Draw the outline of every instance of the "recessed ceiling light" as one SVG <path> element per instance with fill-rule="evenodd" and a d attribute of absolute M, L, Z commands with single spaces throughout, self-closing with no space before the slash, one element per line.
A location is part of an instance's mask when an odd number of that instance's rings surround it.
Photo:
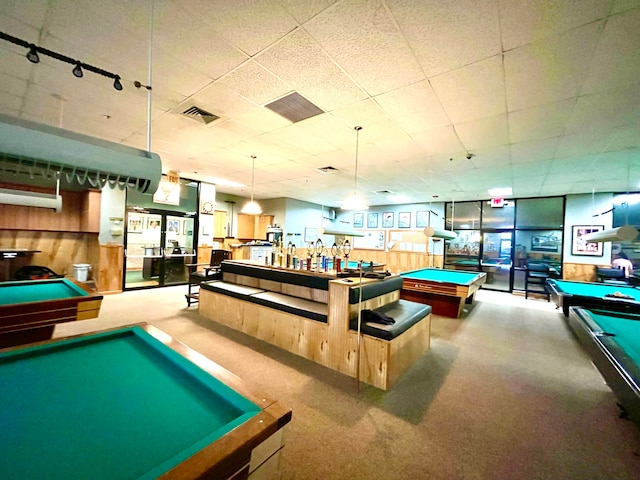
<path fill-rule="evenodd" d="M 498 188 L 488 189 L 488 192 L 491 197 L 502 197 L 510 195 L 512 195 L 512 188 L 510 187 L 501 187 L 503 188 Z"/>
<path fill-rule="evenodd" d="M 240 188 L 245 187 L 248 185 L 241 183 L 232 181 L 220 178 L 212 177 L 210 177 L 204 180 L 204 181 L 208 183 L 212 183 L 216 185 L 225 186 L 236 188 Z"/>

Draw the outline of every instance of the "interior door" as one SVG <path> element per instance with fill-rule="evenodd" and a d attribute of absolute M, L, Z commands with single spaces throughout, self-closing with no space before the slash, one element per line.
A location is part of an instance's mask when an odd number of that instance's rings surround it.
<path fill-rule="evenodd" d="M 513 233 L 510 229 L 509 231 L 483 232 L 483 252 L 481 262 L 481 270 L 487 274 L 486 287 L 491 289 L 505 291 L 511 291 L 510 278 L 511 280 L 512 258 L 512 239 Z"/>
<path fill-rule="evenodd" d="M 187 283 L 188 271 L 186 265 L 195 262 L 194 242 L 195 220 L 194 216 L 186 216 L 154 211 L 146 212 L 128 212 L 128 226 L 125 255 L 126 259 L 126 269 L 124 283 L 124 289 L 182 284 Z"/>

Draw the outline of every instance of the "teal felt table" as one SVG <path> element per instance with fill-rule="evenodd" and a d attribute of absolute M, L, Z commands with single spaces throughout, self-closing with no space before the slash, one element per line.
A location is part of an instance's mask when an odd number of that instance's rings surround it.
<path fill-rule="evenodd" d="M 263 395 L 254 393 L 232 374 L 151 326 L 139 325 L 103 332 L 8 349 L 0 352 L 0 448 L 0 478 L 41 479 L 115 479 L 198 478 L 204 474 L 217 478 L 225 478 L 247 469 L 251 451 L 289 419 L 291 413 Z"/>
<path fill-rule="evenodd" d="M 401 291 L 401 298 L 427 304 L 432 306 L 432 312 L 437 315 L 442 315 L 457 318 L 461 316 L 465 304 L 472 304 L 474 294 L 486 280 L 487 273 L 433 268 L 424 268 L 401 273 L 403 284 Z"/>
<path fill-rule="evenodd" d="M 43 340 L 51 338 L 55 324 L 98 317 L 103 297 L 98 292 L 94 292 L 68 279 L 60 278 L 56 279 L 0 282 L 0 348 Z"/>
<path fill-rule="evenodd" d="M 562 307 L 564 315 L 568 317 L 571 306 L 619 311 L 624 311 L 632 313 L 640 313 L 640 289 L 630 286 L 588 282 L 583 282 L 548 279 L 547 283 L 552 299 L 558 307 Z M 614 296 L 618 294 L 623 296 Z"/>
<path fill-rule="evenodd" d="M 569 324 L 609 386 L 615 394 L 624 414 L 633 420 L 640 426 L 640 315 L 622 312 L 593 309 L 587 309 L 580 307 L 570 307 Z"/>

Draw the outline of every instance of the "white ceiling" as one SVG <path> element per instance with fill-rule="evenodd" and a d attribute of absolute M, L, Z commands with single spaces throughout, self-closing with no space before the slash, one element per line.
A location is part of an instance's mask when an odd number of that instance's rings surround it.
<path fill-rule="evenodd" d="M 26 61 L 26 49 L 0 40 L 0 112 L 145 149 L 148 142 L 148 93 L 132 83 L 152 84 L 150 149 L 161 155 L 164 171 L 175 170 L 183 177 L 200 180 L 216 177 L 249 185 L 241 188 L 217 186 L 219 192 L 250 196 L 252 154 L 256 156 L 255 198 L 289 197 L 335 207 L 353 191 L 356 148 L 355 126 L 359 124 L 358 189 L 372 205 L 418 202 L 488 198 L 487 188 L 512 187 L 515 198 L 591 192 L 640 190 L 640 0 L 182 0 L 153 2 L 138 0 L 3 0 L 0 4 L 0 31 L 122 76 L 123 90 L 116 92 L 110 79 L 86 71 L 83 79 L 73 77 L 70 65 L 42 55 L 38 65 Z M 295 90 L 326 112 L 294 124 L 263 106 Z M 191 102 L 221 118 L 206 126 L 176 113 Z M 315 169 L 330 165 L 339 171 L 323 174 Z M 405 196 L 400 202 L 379 190 Z"/>

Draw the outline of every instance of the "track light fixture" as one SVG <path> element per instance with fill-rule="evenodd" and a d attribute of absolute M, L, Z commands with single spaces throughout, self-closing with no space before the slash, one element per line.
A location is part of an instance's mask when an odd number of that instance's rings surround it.
<path fill-rule="evenodd" d="M 48 56 L 55 59 L 75 66 L 71 73 L 78 78 L 82 78 L 84 73 L 82 69 L 110 78 L 114 79 L 113 88 L 119 91 L 123 89 L 120 76 L 111 72 L 105 70 L 82 62 L 72 58 L 47 49 L 28 42 L 0 31 L 0 39 L 7 41 L 14 44 L 28 49 L 26 57 L 31 63 L 39 63 L 40 59 L 39 54 Z"/>
<path fill-rule="evenodd" d="M 39 63 L 40 60 L 37 52 L 37 48 L 34 44 L 30 44 L 29 49 L 29 50 L 26 56 L 29 61 L 33 63 Z"/>
<path fill-rule="evenodd" d="M 81 66 L 81 62 L 77 61 L 72 71 L 73 75 L 78 78 L 82 78 L 83 76 L 83 72 Z"/>

